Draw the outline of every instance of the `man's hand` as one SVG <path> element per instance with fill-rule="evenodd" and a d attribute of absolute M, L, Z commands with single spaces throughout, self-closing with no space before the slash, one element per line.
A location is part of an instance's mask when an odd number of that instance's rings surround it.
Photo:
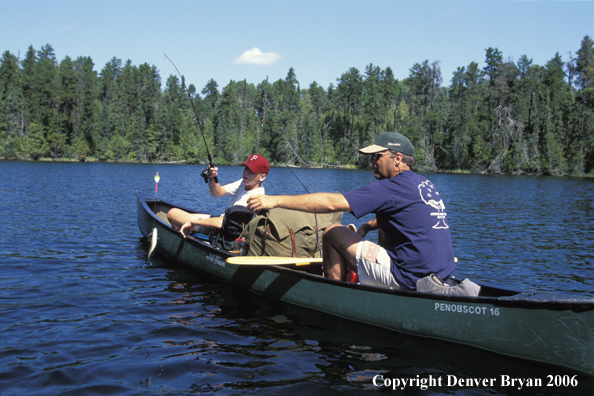
<path fill-rule="evenodd" d="M 257 212 L 262 210 L 274 208 L 278 206 L 277 197 L 273 196 L 261 195 L 253 195 L 248 198 L 247 203 L 247 209 L 253 212 Z"/>
<path fill-rule="evenodd" d="M 370 230 L 367 223 L 366 223 L 362 225 L 355 231 L 361 238 L 364 238 Z"/>
<path fill-rule="evenodd" d="M 209 173 L 208 177 L 212 179 L 216 178 L 218 175 L 218 168 L 216 167 L 208 167 Z"/>
<path fill-rule="evenodd" d="M 187 222 L 181 227 L 179 231 L 184 238 L 186 238 L 186 233 L 188 233 L 192 231 L 194 227 L 192 223 L 191 222 Z"/>
<path fill-rule="evenodd" d="M 367 235 L 368 232 L 378 229 L 379 227 L 377 223 L 377 219 L 373 219 L 369 221 L 360 226 L 361 227 L 357 230 L 357 234 L 363 238 Z"/>

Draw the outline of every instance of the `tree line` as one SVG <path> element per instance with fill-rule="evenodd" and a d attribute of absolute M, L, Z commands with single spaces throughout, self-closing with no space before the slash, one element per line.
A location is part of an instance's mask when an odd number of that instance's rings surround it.
<path fill-rule="evenodd" d="M 415 169 L 521 174 L 582 175 L 594 173 L 594 41 L 585 35 L 578 50 L 565 62 L 558 52 L 542 67 L 523 54 L 516 63 L 496 48 L 487 48 L 483 68 L 476 62 L 457 68 L 448 86 L 443 84 L 439 61 L 415 63 L 404 80 L 396 79 L 391 68 L 369 64 L 362 72 L 353 66 L 326 88 L 314 82 L 306 88 L 300 86 L 294 69 L 290 68 L 285 78 L 272 82 L 267 79 L 257 84 L 232 80 L 222 88 L 211 78 L 199 93 L 193 83 L 187 86 L 183 76 L 169 75 L 163 87 L 158 69 L 146 63 L 137 66 L 114 57 L 97 74 L 91 57 L 65 58 L 58 63 L 51 45 L 47 44 L 39 50 L 30 47 L 22 60 L 8 51 L 3 52 L 0 67 L 0 157 L 7 159 L 58 159 L 154 162 L 205 162 L 208 149 L 218 164 L 238 164 L 251 153 L 262 153 L 273 163 L 306 166 L 368 166 L 368 158 L 359 155 L 358 148 L 371 144 L 382 131 L 398 131 L 409 137 L 415 147 Z"/>

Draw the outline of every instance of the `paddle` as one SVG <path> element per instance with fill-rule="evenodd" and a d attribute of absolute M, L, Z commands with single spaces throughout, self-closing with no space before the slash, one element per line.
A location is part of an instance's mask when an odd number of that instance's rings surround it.
<path fill-rule="evenodd" d="M 323 259 L 321 258 L 296 258 L 290 257 L 268 256 L 234 256 L 226 259 L 226 263 L 237 265 L 292 265 L 290 264 L 299 265 L 306 265 L 314 263 L 322 263 Z M 457 264 L 458 260 L 456 257 L 454 259 Z"/>
<path fill-rule="evenodd" d="M 290 265 L 292 264 L 297 265 L 307 265 L 313 263 L 322 263 L 322 258 L 297 258 L 289 257 L 267 256 L 238 256 L 234 257 L 230 257 L 226 259 L 226 262 L 230 264 L 241 265 Z"/>

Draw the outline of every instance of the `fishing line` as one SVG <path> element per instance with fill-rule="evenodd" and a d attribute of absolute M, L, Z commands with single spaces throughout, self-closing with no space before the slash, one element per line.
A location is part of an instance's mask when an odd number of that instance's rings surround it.
<path fill-rule="evenodd" d="M 285 164 L 285 165 L 291 172 L 300 183 L 309 195 L 310 192 L 297 175 L 296 175 L 288 164 Z"/>
<path fill-rule="evenodd" d="M 183 77 L 177 67 L 168 56 L 164 53 L 165 58 L 173 65 L 175 70 L 179 75 L 181 80 L 182 90 L 184 90 L 188 96 L 190 102 L 194 112 L 196 116 L 196 120 L 200 131 L 204 141 L 207 153 L 210 167 L 214 168 L 213 162 L 213 158 L 208 148 L 208 145 L 204 135 L 203 126 L 191 96 L 189 92 L 185 87 L 185 82 Z M 201 176 L 203 176 L 206 184 L 208 181 L 208 173 L 206 169 L 201 172 Z M 218 177 L 215 176 L 213 179 L 218 184 Z"/>
<path fill-rule="evenodd" d="M 314 191 L 313 176 L 312 174 L 310 156 L 308 140 L 308 138 L 304 125 L 304 130 L 306 138 L 306 145 L 307 151 L 310 176 L 312 187 L 312 194 Z M 323 257 L 322 253 L 322 247 L 320 242 L 319 244 L 319 231 L 318 224 L 317 213 L 314 213 L 315 220 L 316 224 L 316 241 L 318 245 L 320 254 L 320 257 Z"/>
<path fill-rule="evenodd" d="M 318 231 L 319 229 L 318 224 L 317 213 L 314 213 L 314 215 L 316 226 L 316 241 L 318 248 L 319 246 L 320 257 L 322 257 L 322 247 L 319 241 L 319 235 Z M 314 189 L 313 181 L 313 177 L 311 169 L 311 164 L 309 152 L 309 147 L 308 143 L 307 134 L 306 135 L 306 144 L 308 157 L 308 161 L 310 173 L 310 178 L 312 183 L 312 187 L 311 193 L 313 193 Z M 303 187 L 309 195 L 310 192 L 300 179 L 291 168 L 288 164 L 284 164 L 291 172 Z M 304 131 L 305 133 L 305 126 Z"/>

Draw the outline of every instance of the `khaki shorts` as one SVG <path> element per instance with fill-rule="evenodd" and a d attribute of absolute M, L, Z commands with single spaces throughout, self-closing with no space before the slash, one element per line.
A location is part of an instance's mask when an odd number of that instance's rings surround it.
<path fill-rule="evenodd" d="M 377 244 L 365 240 L 358 243 L 356 255 L 357 269 L 360 283 L 370 285 L 385 287 L 400 288 L 393 276 L 391 272 L 391 259 L 386 250 Z"/>

